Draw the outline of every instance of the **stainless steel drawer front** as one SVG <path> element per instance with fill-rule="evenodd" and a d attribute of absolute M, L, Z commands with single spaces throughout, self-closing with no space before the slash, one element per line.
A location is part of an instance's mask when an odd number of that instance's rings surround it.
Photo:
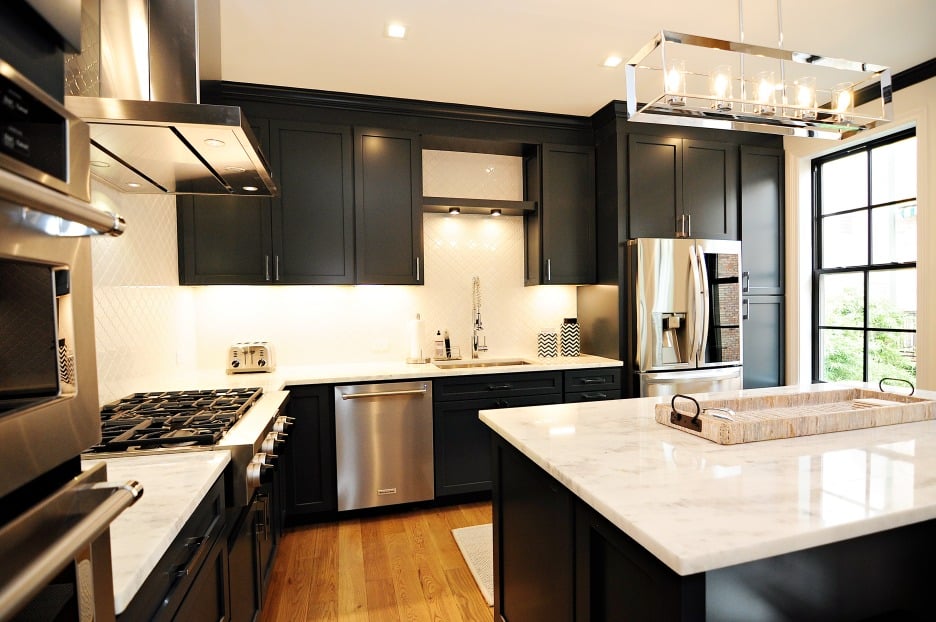
<path fill-rule="evenodd" d="M 336 457 L 339 511 L 383 506 L 432 499 L 434 495 L 432 395 L 432 383 L 428 381 L 335 386 Z"/>

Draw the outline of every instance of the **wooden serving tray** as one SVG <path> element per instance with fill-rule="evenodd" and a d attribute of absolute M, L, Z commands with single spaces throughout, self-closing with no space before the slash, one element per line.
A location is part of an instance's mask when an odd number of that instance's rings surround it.
<path fill-rule="evenodd" d="M 686 398 L 677 398 L 675 415 L 670 403 L 655 405 L 655 418 L 657 422 L 721 444 L 734 444 L 779 439 L 936 419 L 936 401 L 915 397 L 865 389 L 854 388 L 838 390 L 744 397 L 732 399 L 700 401 L 701 413 L 695 418 L 695 404 Z"/>

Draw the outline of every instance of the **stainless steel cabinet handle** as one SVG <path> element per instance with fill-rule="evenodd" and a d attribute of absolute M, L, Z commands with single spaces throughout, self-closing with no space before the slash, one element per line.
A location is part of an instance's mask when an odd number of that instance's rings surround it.
<path fill-rule="evenodd" d="M 274 271 L 275 281 L 280 281 L 280 264 L 279 255 L 274 255 Z"/>
<path fill-rule="evenodd" d="M 425 394 L 427 391 L 426 387 L 421 389 L 393 391 L 361 393 L 351 393 L 347 394 L 343 393 L 341 395 L 342 400 L 376 397 L 397 396 L 408 395 Z"/>
<path fill-rule="evenodd" d="M 547 273 L 547 281 L 551 281 L 551 259 L 547 259 L 546 263 Z"/>
<path fill-rule="evenodd" d="M 420 279 L 420 257 L 416 256 L 416 281 L 418 282 Z"/>
<path fill-rule="evenodd" d="M 684 220 L 685 226 L 685 237 L 690 238 L 691 236 L 691 214 L 685 214 Z"/>
<path fill-rule="evenodd" d="M 742 319 L 746 321 L 749 317 L 749 302 L 746 298 L 742 302 Z"/>
<path fill-rule="evenodd" d="M 266 255 L 265 258 L 264 277 L 265 281 L 271 281 L 270 268 L 270 259 L 269 255 Z"/>
<path fill-rule="evenodd" d="M 742 293 L 748 293 L 750 288 L 750 273 L 747 271 L 742 271 L 741 276 L 742 274 Z"/>

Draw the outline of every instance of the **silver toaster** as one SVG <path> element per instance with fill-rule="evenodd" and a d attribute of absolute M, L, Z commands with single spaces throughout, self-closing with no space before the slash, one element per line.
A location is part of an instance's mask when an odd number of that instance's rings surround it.
<path fill-rule="evenodd" d="M 226 373 L 267 372 L 274 372 L 275 365 L 272 348 L 268 341 L 255 341 L 253 342 L 241 342 L 230 345 Z"/>

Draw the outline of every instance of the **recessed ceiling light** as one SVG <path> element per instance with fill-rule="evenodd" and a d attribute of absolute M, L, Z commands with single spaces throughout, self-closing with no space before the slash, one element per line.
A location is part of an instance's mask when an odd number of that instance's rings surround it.
<path fill-rule="evenodd" d="M 218 148 L 225 146 L 225 142 L 218 139 L 210 138 L 203 141 L 208 146 Z"/>
<path fill-rule="evenodd" d="M 224 170 L 227 172 L 236 173 L 243 173 L 247 170 L 245 168 L 237 166 L 226 166 Z"/>
<path fill-rule="evenodd" d="M 102 161 L 90 161 L 90 165 L 93 167 L 98 168 L 108 168 L 111 166 L 110 163 Z"/>
<path fill-rule="evenodd" d="M 242 189 L 248 192 L 254 192 L 258 191 L 258 187 L 254 186 L 243 186 Z"/>
<path fill-rule="evenodd" d="M 130 188 L 140 188 L 141 184 L 137 182 L 128 182 L 127 181 L 126 186 Z"/>
<path fill-rule="evenodd" d="M 622 62 L 622 58 L 618 56 L 612 55 L 606 58 L 603 63 L 603 67 L 613 68 L 618 67 Z"/>
<path fill-rule="evenodd" d="M 403 39 L 406 35 L 406 26 L 398 23 L 388 23 L 386 29 L 386 36 L 392 38 Z"/>

